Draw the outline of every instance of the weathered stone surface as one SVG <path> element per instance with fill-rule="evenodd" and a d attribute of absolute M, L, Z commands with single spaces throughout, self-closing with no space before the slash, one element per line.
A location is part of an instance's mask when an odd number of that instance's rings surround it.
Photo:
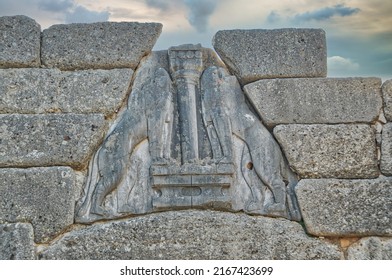
<path fill-rule="evenodd" d="M 375 132 L 369 125 L 363 124 L 318 125 L 304 125 L 295 124 L 291 125 L 279 125 L 274 128 L 274 134 L 285 153 L 290 165 L 297 174 L 304 178 L 376 178 L 379 174 L 377 156 L 377 151 L 375 137 Z"/>
<path fill-rule="evenodd" d="M 307 236 L 299 224 L 288 220 L 249 216 L 245 214 L 239 214 L 205 211 L 189 211 L 168 212 L 137 217 L 131 219 L 103 224 L 97 224 L 67 233 L 60 239 L 39 253 L 41 259 L 341 259 L 342 255 L 337 246 L 322 240 Z"/>
<path fill-rule="evenodd" d="M 221 59 L 219 58 L 217 54 L 213 49 L 201 47 L 201 48 L 203 63 L 204 68 L 207 68 L 212 66 L 221 67 L 225 68 L 225 66 Z M 159 64 L 159 66 L 163 68 L 168 70 L 170 69 L 168 53 L 168 50 L 161 50 L 159 51 L 153 51 L 151 55 L 154 58 L 146 58 L 146 61 L 142 61 L 141 63 L 146 63 L 150 64 L 152 60 L 153 61 Z"/>
<path fill-rule="evenodd" d="M 297 182 L 296 176 L 290 169 L 277 142 L 248 106 L 241 88 L 235 76 L 231 76 L 226 69 L 212 65 L 217 61 L 199 45 L 188 44 L 170 48 L 166 53 L 154 53 L 143 60 L 136 73 L 127 107 L 112 128 L 93 158 L 89 167 L 89 176 L 82 196 L 79 201 L 75 218 L 77 222 L 85 223 L 116 218 L 132 214 L 144 214 L 154 211 L 202 208 L 239 211 L 243 210 L 249 213 L 285 218 L 299 221 L 301 218 L 293 190 Z M 141 157 L 132 157 L 139 152 Z"/>
<path fill-rule="evenodd" d="M 0 191 L 2 195 L 0 197 L 0 222 L 27 222 L 31 223 L 34 229 L 35 237 L 35 242 L 40 243 L 47 241 L 53 238 L 57 235 L 73 222 L 75 195 L 75 175 L 72 169 L 68 167 L 50 167 L 48 168 L 38 168 L 18 169 L 12 168 L 0 169 Z"/>
<path fill-rule="evenodd" d="M 392 123 L 388 123 L 386 124 L 385 124 L 382 131 L 381 152 L 380 168 L 382 173 L 387 176 L 392 176 Z"/>
<path fill-rule="evenodd" d="M 328 179 L 305 179 L 300 181 L 296 188 L 296 192 L 301 211 L 306 227 L 307 231 L 311 234 L 319 236 L 362 236 L 379 235 L 392 236 L 392 178 L 385 177 L 372 180 L 350 180 Z"/>
<path fill-rule="evenodd" d="M 172 82 L 167 71 L 160 67 L 157 61 L 160 57 L 154 54 L 145 59 L 137 71 L 128 103 L 127 108 L 117 121 L 95 154 L 90 165 L 89 179 L 86 184 L 80 208 L 78 208 L 76 218 L 77 222 L 89 222 L 132 214 L 139 214 L 149 212 L 152 205 L 151 200 L 152 191 L 149 178 L 149 169 L 152 159 L 159 160 L 168 159 L 170 152 L 170 141 L 173 119 L 172 96 Z M 112 193 L 115 201 L 118 198 L 114 203 L 106 203 L 110 198 Z M 139 156 L 133 157 L 138 152 Z"/>
<path fill-rule="evenodd" d="M 382 91 L 384 103 L 384 110 L 385 116 L 388 121 L 392 121 L 392 79 L 384 82 L 382 86 Z"/>
<path fill-rule="evenodd" d="M 61 72 L 57 69 L 55 70 L 35 68 L 23 68 L 19 69 L 0 69 L 0 76 L 2 77 L 0 81 L 0 114 L 13 113 L 23 113 L 27 114 L 40 113 L 45 113 L 54 112 L 56 107 L 52 106 L 55 98 L 61 98 L 58 92 L 58 78 Z"/>
<path fill-rule="evenodd" d="M 245 92 L 266 125 L 272 127 L 278 124 L 289 124 L 293 123 L 306 124 L 317 124 L 353 123 L 357 122 L 366 123 L 370 123 L 377 120 L 382 108 L 381 85 L 381 79 L 377 78 L 314 78 L 304 79 L 295 78 L 291 79 L 274 79 L 262 80 L 249 84 L 244 87 Z"/>
<path fill-rule="evenodd" d="M 392 238 L 369 237 L 363 238 L 348 248 L 347 253 L 347 259 L 352 260 L 392 260 Z"/>
<path fill-rule="evenodd" d="M 41 28 L 39 24 L 29 17 L 19 15 L 17 16 L 8 16 L 0 17 L 0 68 L 23 67 L 39 67 L 40 63 L 40 44 Z"/>
<path fill-rule="evenodd" d="M 78 168 L 86 164 L 90 157 L 93 151 L 101 140 L 106 127 L 103 115 L 99 114 L 84 115 L 72 114 L 30 115 L 9 114 L 11 115 L 0 115 L 0 166 L 5 167 L 20 167 L 58 165 L 69 165 Z"/>
<path fill-rule="evenodd" d="M 327 73 L 326 40 L 324 31 L 320 29 L 287 29 L 265 30 L 260 29 L 256 30 L 232 30 L 218 31 L 213 38 L 213 46 L 222 59 L 229 68 L 231 72 L 235 74 L 242 84 L 244 84 L 265 78 L 307 77 L 325 77 Z"/>
<path fill-rule="evenodd" d="M 30 114 L 53 113 L 102 113 L 106 115 L 112 114 L 116 112 L 127 95 L 133 72 L 133 70 L 129 69 L 95 70 L 75 71 L 71 72 L 66 71 L 62 72 L 57 69 L 46 69 L 8 69 L 0 70 L 0 75 L 2 78 L 0 81 L 0 113 L 15 113 Z"/>
<path fill-rule="evenodd" d="M 17 223 L 15 224 L 0 224 L 0 260 L 30 260 L 35 259 L 35 249 L 33 240 L 34 236 L 33 228 L 31 224 L 23 223 Z"/>
<path fill-rule="evenodd" d="M 85 69 L 96 68 L 108 69 L 113 68 L 130 68 L 135 69 L 142 57 L 150 52 L 160 34 L 162 29 L 162 25 L 158 23 L 114 22 L 99 22 L 101 23 L 83 24 L 54 25 L 42 32 L 42 53 L 41 58 L 44 65 L 50 67 L 56 67 L 63 70 Z"/>

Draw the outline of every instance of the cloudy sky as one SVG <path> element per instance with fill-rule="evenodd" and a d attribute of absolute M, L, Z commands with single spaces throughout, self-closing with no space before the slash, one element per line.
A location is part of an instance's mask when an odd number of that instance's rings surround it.
<path fill-rule="evenodd" d="M 290 27 L 323 28 L 327 35 L 328 61 L 328 76 L 373 76 L 380 77 L 384 80 L 392 78 L 392 0 L 319 0 L 315 1 L 303 0 L 121 0 L 0 0 L 0 16 L 22 14 L 34 18 L 44 29 L 54 24 L 81 22 L 117 21 L 160 22 L 164 25 L 163 31 L 154 49 L 166 49 L 171 46 L 187 43 L 200 43 L 206 47 L 211 47 L 211 40 L 216 31 L 226 29 L 265 29 Z"/>

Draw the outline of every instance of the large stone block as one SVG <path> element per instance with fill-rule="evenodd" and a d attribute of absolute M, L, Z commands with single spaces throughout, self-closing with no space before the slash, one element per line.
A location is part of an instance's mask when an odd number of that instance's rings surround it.
<path fill-rule="evenodd" d="M 36 243 L 41 243 L 46 242 L 60 234 L 64 229 L 73 223 L 75 199 L 75 174 L 71 168 L 67 167 L 50 167 L 48 168 L 39 168 L 17 169 L 12 168 L 0 169 L 0 222 L 27 222 L 31 223 L 34 229 Z"/>
<path fill-rule="evenodd" d="M 2 78 L 0 81 L 0 113 L 14 113 L 31 114 L 54 113 L 102 113 L 106 115 L 114 114 L 120 107 L 128 92 L 133 72 L 133 70 L 129 69 L 95 70 L 73 71 L 60 71 L 57 69 L 47 69 L 31 68 L 29 69 L 8 69 L 0 70 L 0 75 Z"/>
<path fill-rule="evenodd" d="M 35 259 L 35 248 L 33 239 L 34 237 L 33 227 L 27 223 L 18 223 L 14 224 L 0 224 L 0 260 L 31 260 Z"/>
<path fill-rule="evenodd" d="M 317 238 L 312 238 L 306 235 L 301 226 L 297 223 L 286 220 L 261 217 L 254 217 L 243 214 L 239 214 L 205 211 L 178 211 L 142 216 L 126 220 L 94 225 L 67 233 L 60 239 L 39 253 L 41 259 L 183 259 L 342 259 L 342 254 L 337 246 Z"/>
<path fill-rule="evenodd" d="M 246 84 L 264 78 L 312 77 L 325 77 L 327 73 L 326 40 L 324 31 L 320 29 L 287 29 L 265 30 L 260 29 L 258 30 L 232 30 L 218 31 L 213 38 L 213 45 L 218 54 L 229 68 L 231 72 L 235 74 L 242 84 Z"/>
<path fill-rule="evenodd" d="M 41 27 L 32 19 L 28 17 L 18 15 L 20 16 L 10 16 L 0 17 L 0 68 L 23 67 L 40 67 L 40 45 Z"/>
<path fill-rule="evenodd" d="M 350 180 L 328 179 L 305 179 L 300 181 L 297 186 L 296 191 L 297 196 L 303 219 L 307 230 L 310 234 L 320 236 L 369 236 L 373 235 L 386 236 L 392 236 L 392 178 L 385 177 L 372 180 Z"/>
<path fill-rule="evenodd" d="M 379 176 L 376 141 L 375 140 L 375 131 L 370 125 L 362 124 L 319 125 L 304 125 L 295 124 L 291 125 L 279 125 L 274 128 L 274 134 L 278 141 L 281 145 L 290 165 L 297 174 L 303 178 L 375 178 Z"/>
<path fill-rule="evenodd" d="M 384 110 L 385 116 L 388 121 L 392 121 L 392 79 L 384 82 L 382 86 L 382 90 L 384 103 Z"/>
<path fill-rule="evenodd" d="M 392 260 L 392 238 L 368 237 L 361 239 L 357 242 L 350 246 L 347 251 L 347 259 L 352 260 Z"/>
<path fill-rule="evenodd" d="M 42 50 L 41 55 L 42 63 L 48 67 L 56 67 L 63 70 L 86 69 L 95 68 L 107 69 L 116 68 L 130 68 L 135 69 L 142 57 L 149 53 L 154 45 L 160 34 L 162 29 L 162 25 L 158 23 L 114 22 L 99 22 L 101 23 L 83 24 L 54 25 L 42 32 Z"/>
<path fill-rule="evenodd" d="M 382 132 L 381 153 L 380 168 L 382 173 L 387 176 L 392 176 L 392 123 L 388 123 L 384 125 Z"/>
<path fill-rule="evenodd" d="M 12 114 L 8 115 L 0 115 L 0 167 L 7 167 L 51 166 L 56 165 L 68 165 L 76 168 L 83 167 L 89 159 L 93 151 L 102 139 L 106 128 L 104 116 L 100 114 L 83 115 L 79 114 L 25 115 Z"/>
<path fill-rule="evenodd" d="M 382 108 L 381 83 L 381 79 L 377 78 L 314 78 L 304 79 L 295 78 L 291 79 L 276 79 L 262 80 L 246 85 L 244 88 L 246 94 L 266 125 L 270 127 L 280 124 L 289 124 L 293 123 L 306 124 L 312 124 L 323 123 L 327 124 L 346 123 L 370 123 L 377 120 Z"/>

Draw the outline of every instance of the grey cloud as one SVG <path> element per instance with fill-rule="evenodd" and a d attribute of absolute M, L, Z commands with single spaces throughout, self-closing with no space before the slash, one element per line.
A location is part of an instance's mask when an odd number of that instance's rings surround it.
<path fill-rule="evenodd" d="M 145 3 L 149 6 L 155 8 L 157 8 L 163 11 L 166 11 L 170 9 L 169 1 L 165 0 L 145 0 Z"/>
<path fill-rule="evenodd" d="M 280 20 L 280 15 L 275 11 L 271 11 L 267 17 L 267 22 L 270 23 L 275 23 Z"/>
<path fill-rule="evenodd" d="M 215 10 L 217 5 L 217 0 L 174 0 L 170 1 L 164 0 L 140 0 L 143 2 L 149 7 L 159 9 L 163 13 L 173 12 L 180 13 L 184 12 L 184 4 L 187 11 L 187 15 L 186 17 L 189 23 L 199 32 L 206 32 L 208 25 L 208 21 L 210 17 Z"/>
<path fill-rule="evenodd" d="M 307 12 L 301 14 L 297 14 L 294 18 L 294 20 L 299 21 L 303 21 L 318 20 L 316 21 L 326 20 L 334 16 L 349 16 L 359 12 L 360 10 L 359 8 L 355 8 L 347 7 L 342 4 L 341 4 L 330 7 L 325 7 L 315 11 Z"/>
<path fill-rule="evenodd" d="M 0 16 L 24 15 L 30 16 L 32 13 L 32 11 L 36 10 L 38 0 L 17 0 L 19 1 L 13 0 L 0 0 Z"/>
<path fill-rule="evenodd" d="M 110 12 L 106 11 L 98 12 L 89 10 L 86 8 L 82 6 L 77 6 L 76 8 L 71 11 L 66 12 L 65 21 L 67 23 L 85 23 L 100 22 L 109 20 Z"/>
<path fill-rule="evenodd" d="M 196 28 L 196 30 L 200 32 L 204 32 L 207 30 L 208 22 L 209 18 L 215 10 L 217 4 L 216 0 L 184 0 L 185 5 L 187 6 L 189 10 L 187 19 L 192 26 Z"/>
<path fill-rule="evenodd" d="M 67 11 L 76 5 L 74 0 L 42 0 L 38 2 L 38 7 L 43 10 L 53 12 L 62 12 Z"/>
<path fill-rule="evenodd" d="M 83 6 L 77 4 L 76 0 L 4 0 L 0 0 L 0 16 L 7 15 L 23 14 L 31 17 L 39 22 L 44 18 L 49 22 L 53 21 L 57 23 L 63 22 L 68 23 L 80 22 L 82 23 L 102 21 L 108 21 L 110 14 L 108 11 L 97 12 L 89 10 Z"/>
<path fill-rule="evenodd" d="M 134 20 L 145 20 L 146 18 L 150 18 L 151 20 L 152 21 L 157 20 L 154 17 L 147 15 L 144 14 L 139 12 L 135 9 L 119 8 L 113 8 L 109 7 L 108 10 L 108 11 L 110 14 L 111 19 L 122 18 L 128 19 L 133 21 Z"/>

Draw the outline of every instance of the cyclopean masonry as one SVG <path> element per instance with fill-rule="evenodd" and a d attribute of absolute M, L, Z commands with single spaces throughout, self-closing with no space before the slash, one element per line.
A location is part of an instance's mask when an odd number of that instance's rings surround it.
<path fill-rule="evenodd" d="M 177 46 L 161 51 L 151 51 L 163 27 L 157 23 L 108 23 L 56 25 L 42 31 L 35 21 L 24 16 L 0 17 L 0 259 L 391 259 L 392 227 L 392 145 L 391 80 L 382 83 L 380 78 L 326 78 L 326 32 L 318 29 L 237 30 L 218 31 L 213 40 L 214 50 L 191 44 Z"/>

